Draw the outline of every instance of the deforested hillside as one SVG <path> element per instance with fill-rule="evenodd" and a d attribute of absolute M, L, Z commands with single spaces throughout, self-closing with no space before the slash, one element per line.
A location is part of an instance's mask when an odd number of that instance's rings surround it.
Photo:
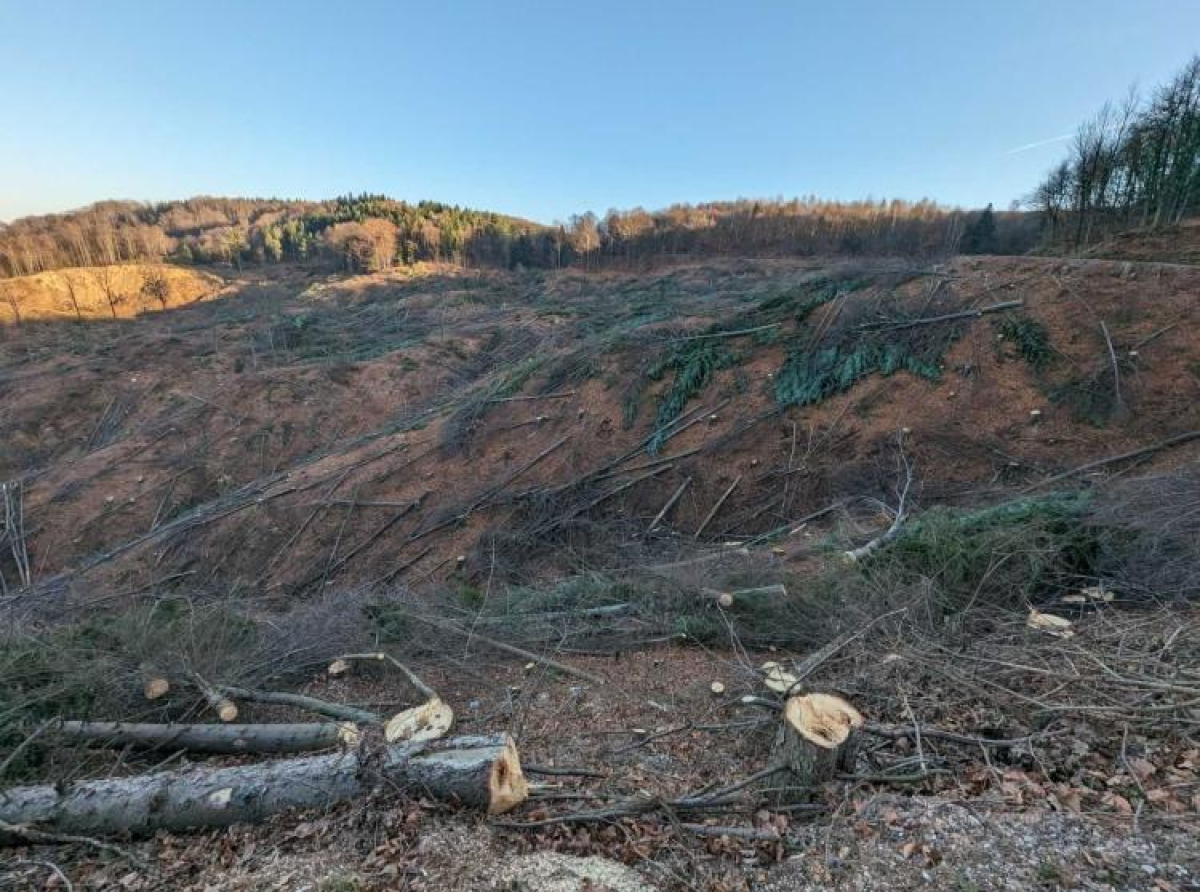
<path fill-rule="evenodd" d="M 979 802 L 1021 783 L 1027 795 L 1120 817 L 1137 783 L 1091 787 L 1088 771 L 1121 778 L 1121 745 L 1138 747 L 1143 821 L 1189 808 L 1176 787 L 1188 745 L 1157 736 L 1157 710 L 1182 710 L 1192 681 L 1170 675 L 1169 653 L 1193 654 L 1197 477 L 1200 381 L 1195 346 L 1200 270 L 1176 263 L 1049 258 L 960 257 L 946 260 L 713 260 L 640 272 L 467 270 L 438 264 L 365 275 L 319 274 L 300 266 L 232 271 L 207 300 L 175 303 L 133 318 L 21 322 L 0 340 L 0 460 L 5 522 L 0 564 L 7 629 L 0 682 L 12 779 L 95 774 L 72 746 L 72 734 L 160 749 L 162 736 L 215 752 L 336 745 L 336 725 L 306 724 L 305 708 L 371 725 L 382 715 L 347 703 L 413 704 L 388 673 L 343 668 L 342 654 L 383 649 L 452 712 L 457 733 L 509 729 L 532 778 L 574 765 L 587 781 L 564 801 L 522 781 L 483 793 L 463 778 L 435 781 L 430 795 L 468 805 L 464 814 L 410 817 L 447 846 L 514 844 L 545 832 L 556 849 L 637 861 L 636 849 L 708 881 L 744 875 L 718 844 L 707 860 L 675 859 L 653 800 L 628 799 L 629 778 L 672 799 L 700 839 L 744 836 L 755 865 L 769 865 L 772 846 L 816 832 L 832 799 L 792 792 L 745 827 L 703 785 L 761 771 L 775 696 L 795 677 L 816 678 L 869 715 L 879 772 L 856 771 L 865 789 L 886 795 L 896 777 L 932 801 Z M 42 817 L 45 826 L 107 833 L 125 822 L 131 790 L 95 787 L 94 796 L 116 796 L 87 819 Z M 333 849 L 369 852 L 349 826 L 320 823 L 302 870 L 326 861 L 359 876 Z M 449 738 L 460 747 L 519 772 L 503 738 Z M 999 778 L 953 740 L 1006 740 Z M 938 755 L 911 769 L 910 710 L 917 709 Z M 1128 659 L 1140 667 L 1114 688 L 1079 661 Z M 466 868 L 433 853 L 419 862 L 444 889 Z M 1021 752 L 1033 741 L 1066 781 L 1030 774 Z M 469 809 L 478 802 L 514 814 L 484 832 Z M 182 860 L 206 876 L 229 875 L 194 845 Z M 1054 832 L 1075 841 L 1092 832 L 1067 810 Z M 1039 666 L 1076 667 L 1075 687 L 1063 690 Z M 586 832 L 610 810 L 629 838 Z M 1086 758 L 1057 739 L 1065 728 L 1097 748 Z M 782 865 L 770 873 L 779 884 L 820 881 Z M 276 846 L 274 825 L 236 832 Z M 150 721 L 138 732 L 88 720 Z M 1186 859 L 1186 846 L 1168 832 L 1158 842 Z M 571 796 L 616 803 L 573 811 Z M 311 806 L 300 784 L 280 801 Z M 254 723 L 209 725 L 207 712 Z M 970 777 L 973 793 L 954 793 L 954 777 Z M 26 737 L 52 717 L 71 722 Z M 988 871 L 964 848 L 965 870 Z M 918 820 L 896 799 L 896 821 Z M 95 872 L 100 888 L 120 867 Z M 1030 698 L 1049 712 L 1031 721 Z"/>
<path fill-rule="evenodd" d="M 26 486 L 25 509 L 46 532 L 28 537 L 41 575 L 54 588 L 96 574 L 122 586 L 204 564 L 205 584 L 298 596 L 384 577 L 534 580 L 570 570 L 585 546 L 608 562 L 686 479 L 690 485 L 648 541 L 673 548 L 670 531 L 706 541 L 751 540 L 828 505 L 887 503 L 897 432 L 922 476 L 918 500 L 931 504 L 995 500 L 1090 459 L 1133 450 L 1200 427 L 1191 343 L 1198 272 L 1182 268 L 1091 261 L 966 259 L 929 267 L 887 261 L 828 265 L 782 262 L 713 263 L 646 275 L 464 273 L 451 269 L 293 284 L 235 280 L 218 300 L 142 318 L 132 331 L 119 324 L 33 330 L 7 342 L 4 477 L 37 476 Z M 346 500 L 397 506 L 395 523 L 376 536 L 387 511 L 336 507 Z M 717 515 L 695 536 L 713 505 L 732 486 Z"/>

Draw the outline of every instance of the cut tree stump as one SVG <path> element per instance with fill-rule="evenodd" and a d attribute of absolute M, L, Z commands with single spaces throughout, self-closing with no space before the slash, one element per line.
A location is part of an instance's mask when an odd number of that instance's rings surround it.
<path fill-rule="evenodd" d="M 777 775 L 773 782 L 778 785 L 780 776 L 786 778 L 782 786 L 772 786 L 773 798 L 779 801 L 793 801 L 808 798 L 816 787 L 834 778 L 838 772 L 852 772 L 858 748 L 857 730 L 863 725 L 864 718 L 849 702 L 836 695 L 813 693 L 789 698 L 785 704 L 782 723 L 777 733 L 774 750 L 774 762 L 789 769 L 786 774 Z"/>
<path fill-rule="evenodd" d="M 0 822 L 20 826 L 35 826 L 41 831 L 103 836 L 117 834 L 145 836 L 155 832 L 260 821 L 268 816 L 296 807 L 323 807 L 368 793 L 378 781 L 499 815 L 526 800 L 528 791 L 514 742 L 507 733 L 383 747 L 372 753 L 358 750 L 233 767 L 213 768 L 197 767 L 138 776 L 81 782 L 61 788 L 51 785 L 12 788 L 0 795 Z M 21 838 L 0 836 L 0 843 L 17 844 Z"/>

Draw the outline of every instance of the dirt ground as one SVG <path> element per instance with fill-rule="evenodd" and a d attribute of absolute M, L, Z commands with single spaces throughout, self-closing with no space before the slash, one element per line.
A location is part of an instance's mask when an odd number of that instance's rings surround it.
<path fill-rule="evenodd" d="M 230 598 L 268 619 L 307 604 L 345 605 L 313 616 L 302 644 L 336 639 L 338 620 L 376 592 L 460 619 L 506 586 L 538 587 L 584 572 L 746 552 L 758 580 L 810 573 L 815 554 L 863 542 L 886 527 L 897 489 L 897 437 L 916 473 L 914 507 L 986 504 L 1052 483 L 1058 474 L 1200 429 L 1200 269 L 1171 261 L 978 257 L 914 269 L 894 261 L 720 261 L 640 273 L 501 273 L 433 267 L 346 279 L 286 269 L 186 274 L 199 291 L 164 310 L 142 305 L 136 318 L 38 321 L 36 311 L 0 331 L 0 480 L 19 482 L 30 583 L 7 553 L 0 556 L 8 615 L 35 626 L 72 612 L 107 612 L 178 596 Z M 547 641 L 562 660 L 606 679 L 593 686 L 505 655 L 430 636 L 413 644 L 417 669 L 455 709 L 464 733 L 505 728 L 517 738 L 536 796 L 502 821 L 384 790 L 362 802 L 242 827 L 124 843 L 122 848 L 149 867 L 83 846 L 0 853 L 0 889 L 251 890 L 609 890 L 1140 889 L 1176 892 L 1200 887 L 1199 788 L 1194 705 L 1171 703 L 1182 724 L 1168 733 L 1104 714 L 1045 739 L 1006 718 L 996 735 L 1031 734 L 1031 745 L 995 748 L 880 737 L 876 761 L 920 763 L 918 781 L 854 779 L 825 788 L 807 810 L 702 817 L 701 823 L 756 829 L 762 840 L 688 830 L 670 810 L 593 824 L 553 823 L 567 811 L 634 797 L 668 798 L 745 777 L 764 767 L 777 719 L 740 699 L 761 692 L 760 663 L 805 657 L 735 640 L 699 645 L 668 636 L 589 654 L 591 639 Z M 946 678 L 927 649 L 840 653 L 813 680 L 862 704 L 870 722 L 967 730 L 998 722 L 994 684 L 1053 710 L 1063 677 L 1089 661 L 1091 641 L 1125 654 L 1137 644 L 1156 683 L 1193 691 L 1198 619 L 1194 611 L 1141 614 L 1129 629 L 1105 611 L 1084 618 L 1070 645 L 1018 628 L 955 653 L 962 672 Z M 908 373 L 874 374 L 813 405 L 779 409 L 774 387 L 787 358 L 839 326 L 891 325 L 1013 301 L 1049 338 L 1044 368 L 1025 359 L 996 312 L 957 320 L 937 381 Z M 674 379 L 653 364 L 717 323 L 734 356 L 686 400 L 678 430 L 656 454 L 645 448 Z M 380 672 L 335 679 L 313 666 L 303 692 L 341 702 L 411 706 L 411 692 Z M 831 281 L 856 284 L 803 319 L 786 314 L 748 334 L 735 334 L 758 307 Z M 1147 474 L 1196 464 L 1199 440 L 1103 469 Z M 696 589 L 749 572 L 722 559 L 691 571 Z M 278 706 L 248 711 L 262 721 L 299 717 Z M 1014 669 L 1016 641 L 1039 658 Z M 803 524 L 800 519 L 841 504 L 854 507 Z"/>
<path fill-rule="evenodd" d="M 829 273 L 811 262 L 750 261 L 686 267 L 654 276 L 521 275 L 444 270 L 317 282 L 259 273 L 228 285 L 221 299 L 119 322 L 8 327 L 0 344 L 1 478 L 24 478 L 29 549 L 36 577 L 52 589 L 84 582 L 114 592 L 186 573 L 186 587 L 246 589 L 284 599 L 312 593 L 315 585 L 358 587 L 384 576 L 408 582 L 497 572 L 481 545 L 512 516 L 512 503 L 487 498 L 512 475 L 524 490 L 568 484 L 637 446 L 653 428 L 654 408 L 669 380 L 650 380 L 645 373 L 668 335 L 732 317 L 747 304 Z M 850 494 L 886 496 L 894 482 L 888 446 L 902 427 L 922 479 L 922 504 L 963 501 L 1023 486 L 1091 459 L 1135 449 L 1200 425 L 1200 377 L 1192 357 L 1200 271 L 1178 266 L 1017 258 L 958 259 L 891 287 L 884 263 L 849 273 L 878 281 L 861 300 L 895 292 L 902 312 L 917 313 L 932 291 L 954 291 L 958 305 L 1022 300 L 1024 313 L 1045 326 L 1056 361 L 1044 375 L 1035 374 L 998 336 L 991 316 L 973 320 L 949 350 L 939 383 L 908 375 L 875 376 L 814 406 L 777 411 L 771 390 L 788 342 L 739 341 L 740 362 L 720 372 L 685 408 L 706 416 L 673 438 L 666 453 L 680 459 L 588 512 L 606 518 L 650 519 L 685 478 L 692 480 L 666 526 L 684 535 L 695 530 L 722 492 L 739 479 L 708 536 L 749 538 Z M 1122 370 L 1120 412 L 1099 423 L 1087 413 L 1110 362 L 1100 322 L 1109 330 Z M 417 506 L 374 540 L 390 506 Z M 762 507 L 790 476 L 786 505 Z M 350 560 L 331 558 L 340 543 L 356 543 Z M 425 532 L 445 517 L 466 513 L 461 522 Z M 841 304 L 821 308 L 833 318 Z"/>

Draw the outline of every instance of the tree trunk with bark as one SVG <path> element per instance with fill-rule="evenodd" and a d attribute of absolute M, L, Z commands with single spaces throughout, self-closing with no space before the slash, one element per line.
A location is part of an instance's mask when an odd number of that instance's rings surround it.
<path fill-rule="evenodd" d="M 856 733 L 863 723 L 863 717 L 849 702 L 836 696 L 823 693 L 790 697 L 785 704 L 783 720 L 777 733 L 774 750 L 774 761 L 788 768 L 781 785 L 777 775 L 771 792 L 777 801 L 792 801 L 808 798 L 817 786 L 833 779 L 840 772 L 853 771 L 859 741 Z"/>
<path fill-rule="evenodd" d="M 98 745 L 119 747 L 130 746 L 148 749 L 179 750 L 217 754 L 264 753 L 282 754 L 308 752 L 343 745 L 357 745 L 358 730 L 350 723 L 242 724 L 147 724 L 141 723 L 70 721 L 63 720 L 54 728 L 61 736 Z"/>
<path fill-rule="evenodd" d="M 0 795 L 0 822 L 52 832 L 94 835 L 128 834 L 142 836 L 159 831 L 254 822 L 291 808 L 322 807 L 363 795 L 381 782 L 497 814 L 517 806 L 528 794 L 514 741 L 503 733 L 479 737 L 460 737 L 422 743 L 382 747 L 372 752 L 364 749 L 242 766 L 215 768 L 198 767 L 131 777 L 81 782 L 62 788 L 52 785 L 13 788 Z M 0 838 L 0 842 L 15 843 L 20 839 Z"/>

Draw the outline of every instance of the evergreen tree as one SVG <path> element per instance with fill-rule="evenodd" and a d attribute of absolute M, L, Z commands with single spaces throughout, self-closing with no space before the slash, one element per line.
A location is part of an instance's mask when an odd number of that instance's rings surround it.
<path fill-rule="evenodd" d="M 985 209 L 977 216 L 967 228 L 964 234 L 962 248 L 964 254 L 986 254 L 995 253 L 996 247 L 996 222 L 992 204 L 990 202 Z"/>

